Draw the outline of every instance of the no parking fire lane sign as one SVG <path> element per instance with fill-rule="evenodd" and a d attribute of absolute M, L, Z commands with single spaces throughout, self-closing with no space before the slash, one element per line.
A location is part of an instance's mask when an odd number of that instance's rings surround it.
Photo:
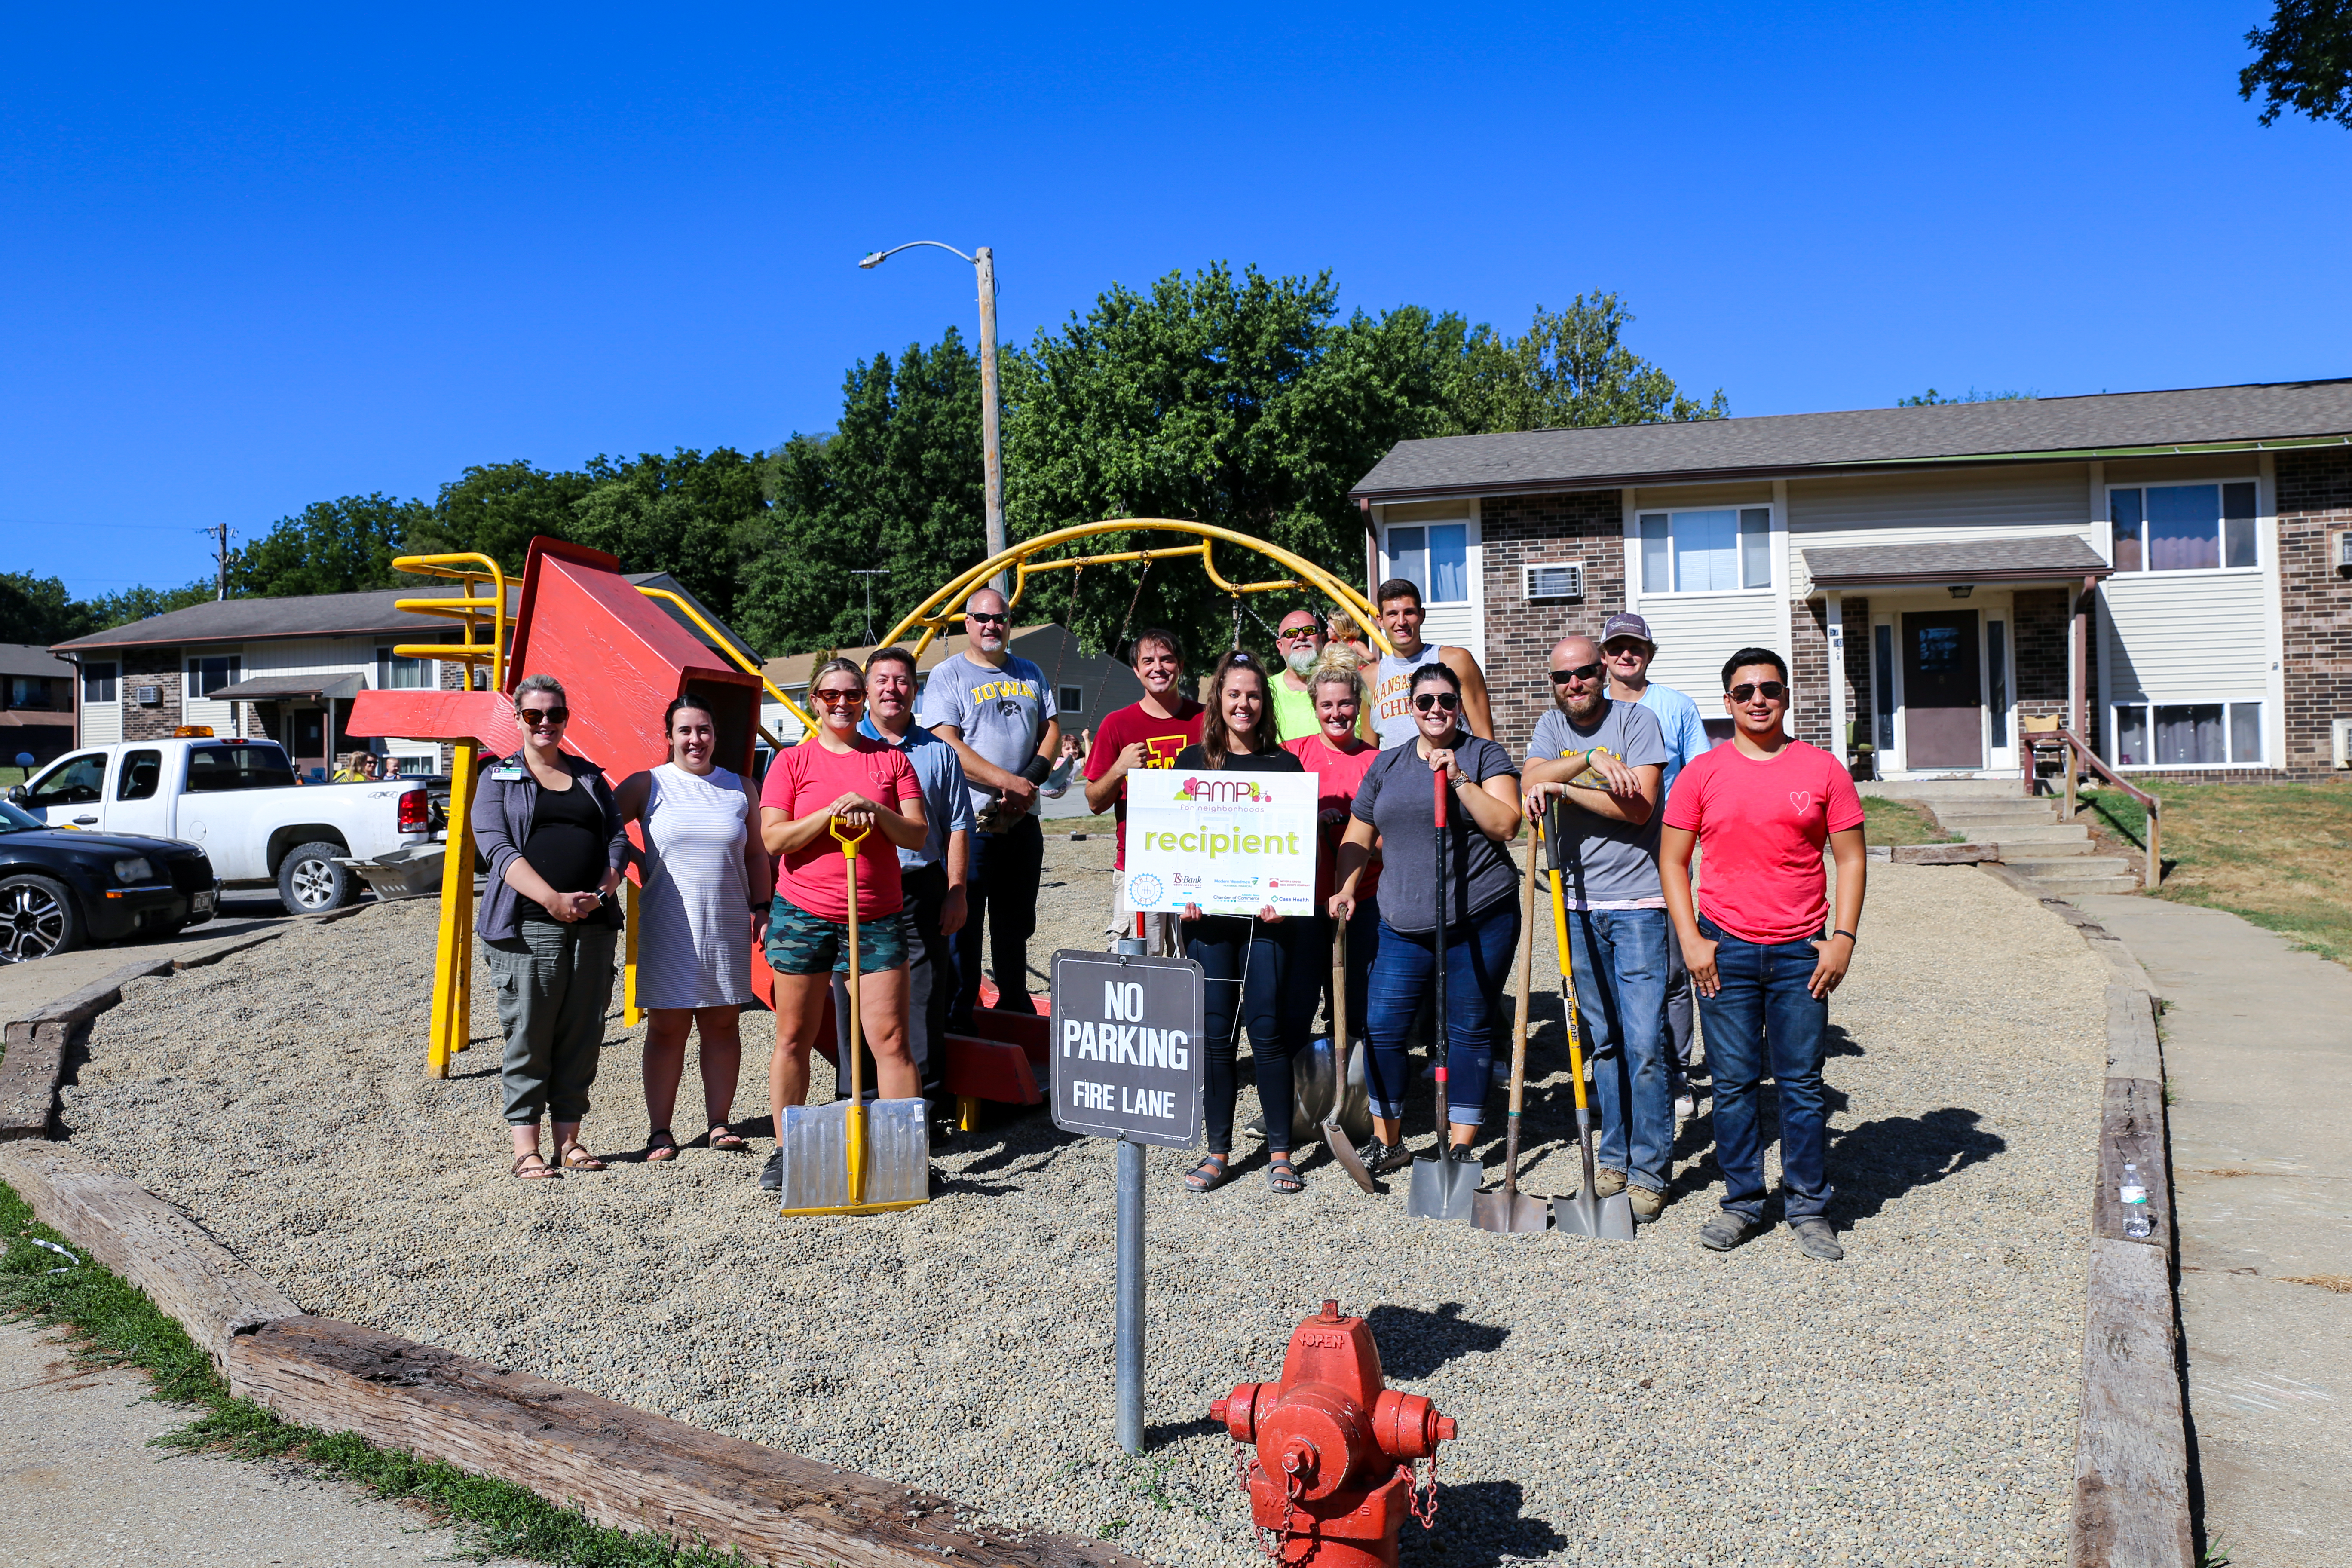
<path fill-rule="evenodd" d="M 1201 967 L 1188 960 L 1064 950 L 1053 957 L 1050 1079 L 1054 1121 L 1064 1131 L 1187 1149 L 1199 1141 L 1202 1068 L 1203 986 Z"/>

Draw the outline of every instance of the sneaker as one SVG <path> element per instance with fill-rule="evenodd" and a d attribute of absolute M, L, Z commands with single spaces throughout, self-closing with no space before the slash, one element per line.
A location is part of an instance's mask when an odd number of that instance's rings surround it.
<path fill-rule="evenodd" d="M 1676 1076 L 1671 1085 L 1675 1115 L 1678 1121 L 1689 1120 L 1696 1113 L 1696 1098 L 1692 1084 L 1686 1077 Z"/>
<path fill-rule="evenodd" d="M 1833 1229 L 1825 1219 L 1815 1216 L 1792 1221 L 1791 1227 L 1800 1248 L 1810 1258 L 1828 1261 L 1842 1260 L 1844 1255 L 1843 1247 L 1836 1241 Z"/>
<path fill-rule="evenodd" d="M 1727 1211 L 1720 1211 L 1703 1226 L 1699 1234 L 1700 1244 L 1712 1250 L 1727 1251 L 1747 1238 L 1757 1228 L 1743 1217 Z"/>
<path fill-rule="evenodd" d="M 1378 1176 L 1402 1168 L 1411 1163 L 1412 1157 L 1410 1149 L 1402 1144 L 1390 1145 L 1374 1139 L 1360 1150 L 1360 1156 L 1368 1173 Z"/>
<path fill-rule="evenodd" d="M 1629 1190 L 1629 1203 L 1636 1224 L 1645 1224 L 1656 1220 L 1665 1205 L 1665 1197 L 1663 1193 L 1633 1185 Z"/>
<path fill-rule="evenodd" d="M 760 1190 L 771 1192 L 781 1192 L 782 1182 L 782 1151 L 780 1147 L 770 1158 L 763 1167 L 759 1179 Z"/>
<path fill-rule="evenodd" d="M 1602 1166 L 1597 1169 L 1593 1188 L 1595 1197 L 1605 1199 L 1626 1191 L 1628 1184 L 1625 1171 Z"/>

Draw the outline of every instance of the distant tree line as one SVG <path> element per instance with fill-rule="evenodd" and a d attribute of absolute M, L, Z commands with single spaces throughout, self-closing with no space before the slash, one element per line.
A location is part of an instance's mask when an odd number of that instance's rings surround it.
<path fill-rule="evenodd" d="M 1361 572 L 1363 525 L 1345 493 L 1396 441 L 1419 437 L 1723 417 L 1724 394 L 1696 399 L 1621 342 L 1630 316 L 1615 294 L 1580 295 L 1516 336 L 1416 306 L 1340 317 L 1332 276 L 1276 278 L 1219 265 L 1161 279 L 1142 292 L 1114 285 L 1085 314 L 1002 354 L 1008 529 L 1015 540 L 1097 518 L 1163 516 L 1214 522 L 1300 552 L 1352 582 Z M 835 426 L 750 456 L 729 447 L 593 459 L 575 469 L 548 470 L 520 460 L 468 468 L 428 501 L 372 493 L 312 503 L 233 553 L 227 580 L 235 597 L 344 593 L 413 584 L 390 564 L 400 553 L 479 552 L 519 572 L 530 538 L 545 533 L 613 552 L 629 570 L 670 572 L 755 646 L 772 656 L 862 642 L 867 580 L 878 632 L 984 554 L 979 361 L 953 327 L 939 341 L 851 367 Z M 1133 565 L 1039 579 L 1020 618 L 1062 618 L 1091 647 L 1108 647 L 1128 617 L 1178 625 L 1207 646 L 1231 626 L 1229 601 L 1181 563 L 1144 575 Z M 0 641 L 48 643 L 212 598 L 215 580 L 75 602 L 58 580 L 0 574 Z M 1268 575 L 1257 563 L 1219 556 L 1228 574 Z"/>

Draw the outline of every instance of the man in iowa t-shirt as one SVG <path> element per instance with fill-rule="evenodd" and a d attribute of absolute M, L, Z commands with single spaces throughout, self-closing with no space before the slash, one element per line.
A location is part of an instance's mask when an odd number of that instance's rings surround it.
<path fill-rule="evenodd" d="M 1736 721 L 1732 744 L 1719 744 L 1687 764 L 1666 803 L 1660 848 L 1662 889 L 1698 996 L 1706 1059 L 1715 1078 L 1714 1119 L 1717 1160 L 1727 1184 L 1719 1213 L 1700 1232 L 1702 1244 L 1718 1251 L 1735 1247 L 1762 1223 L 1765 1190 L 1757 1105 L 1759 1084 L 1768 1072 L 1779 1089 L 1784 1211 L 1805 1254 L 1830 1261 L 1844 1256 L 1823 1213 L 1833 1192 L 1825 1172 L 1826 1102 L 1822 1070 L 1828 999 L 1851 963 L 1864 892 L 1864 812 L 1851 779 L 1830 753 L 1789 737 L 1783 725 L 1790 705 L 1787 665 L 1779 654 L 1752 647 L 1736 653 L 1724 668 L 1725 708 Z M 1821 852 L 1826 841 L 1836 859 L 1836 920 L 1825 940 L 1822 935 L 1828 909 Z M 1700 850 L 1704 880 L 1694 910 L 1690 873 L 1694 845 Z"/>
<path fill-rule="evenodd" d="M 1154 626 L 1137 634 L 1131 645 L 1132 668 L 1146 694 L 1141 700 L 1108 713 L 1092 738 L 1085 766 L 1086 797 L 1089 810 L 1098 814 L 1108 808 L 1115 814 L 1115 868 L 1123 871 L 1127 812 L 1127 774 L 1135 769 L 1171 769 L 1180 752 L 1201 740 L 1205 708 L 1182 689 L 1181 649 L 1175 632 Z M 1175 956 L 1178 952 L 1173 915 L 1147 914 L 1144 934 L 1153 955 Z M 1137 934 L 1123 876 L 1114 876 L 1114 931 L 1122 936 Z"/>

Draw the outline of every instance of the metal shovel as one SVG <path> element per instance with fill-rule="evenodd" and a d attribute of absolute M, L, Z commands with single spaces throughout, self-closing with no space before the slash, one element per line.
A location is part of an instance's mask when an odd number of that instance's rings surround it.
<path fill-rule="evenodd" d="M 1329 1111 L 1320 1128 L 1321 1137 L 1330 1153 L 1365 1194 L 1377 1193 L 1373 1179 L 1342 1123 L 1349 1106 L 1351 1086 L 1349 1076 L 1350 1038 L 1347 1003 L 1346 944 L 1347 921 L 1336 921 L 1332 960 L 1332 1037 L 1337 1063 Z"/>
<path fill-rule="evenodd" d="M 778 1138 L 783 1159 L 780 1212 L 785 1215 L 861 1215 L 911 1208 L 929 1199 L 929 1119 L 924 1098 L 878 1100 L 869 1107 L 863 1100 L 856 872 L 857 846 L 870 828 L 846 834 L 837 817 L 830 829 L 843 846 L 848 885 L 848 1034 L 845 1055 L 850 1077 L 850 1098 L 820 1106 L 785 1107 Z"/>
<path fill-rule="evenodd" d="M 1516 1006 L 1504 1183 L 1500 1192 L 1476 1194 L 1470 1222 L 1482 1230 L 1502 1233 L 1539 1233 L 1550 1228 L 1550 1214 L 1546 1200 L 1518 1193 L 1517 1176 L 1531 991 L 1534 895 L 1538 873 L 1535 847 L 1530 845 L 1528 869 L 1522 893 L 1522 941 L 1518 964 L 1519 990 Z"/>
<path fill-rule="evenodd" d="M 1450 1045 L 1450 1019 L 1446 1001 L 1446 847 L 1448 783 L 1445 770 L 1434 771 L 1436 863 L 1435 1004 L 1437 1066 L 1435 1071 L 1435 1115 L 1439 1152 L 1433 1157 L 1418 1157 L 1412 1163 L 1407 1211 L 1411 1217 L 1460 1221 L 1470 1216 L 1483 1172 L 1476 1163 L 1454 1159 L 1448 1147 L 1450 1134 L 1447 1062 Z"/>
<path fill-rule="evenodd" d="M 1563 1233 L 1628 1241 L 1635 1240 L 1636 1229 L 1629 1196 L 1622 1192 L 1603 1200 L 1595 1197 L 1596 1178 L 1591 1118 L 1580 1044 L 1580 1026 L 1573 975 L 1572 952 L 1566 918 L 1562 878 L 1562 848 L 1558 801 L 1548 805 L 1538 834 L 1549 848 L 1550 889 L 1581 1152 L 1582 1185 L 1577 1194 L 1552 1198 L 1554 1226 Z"/>

